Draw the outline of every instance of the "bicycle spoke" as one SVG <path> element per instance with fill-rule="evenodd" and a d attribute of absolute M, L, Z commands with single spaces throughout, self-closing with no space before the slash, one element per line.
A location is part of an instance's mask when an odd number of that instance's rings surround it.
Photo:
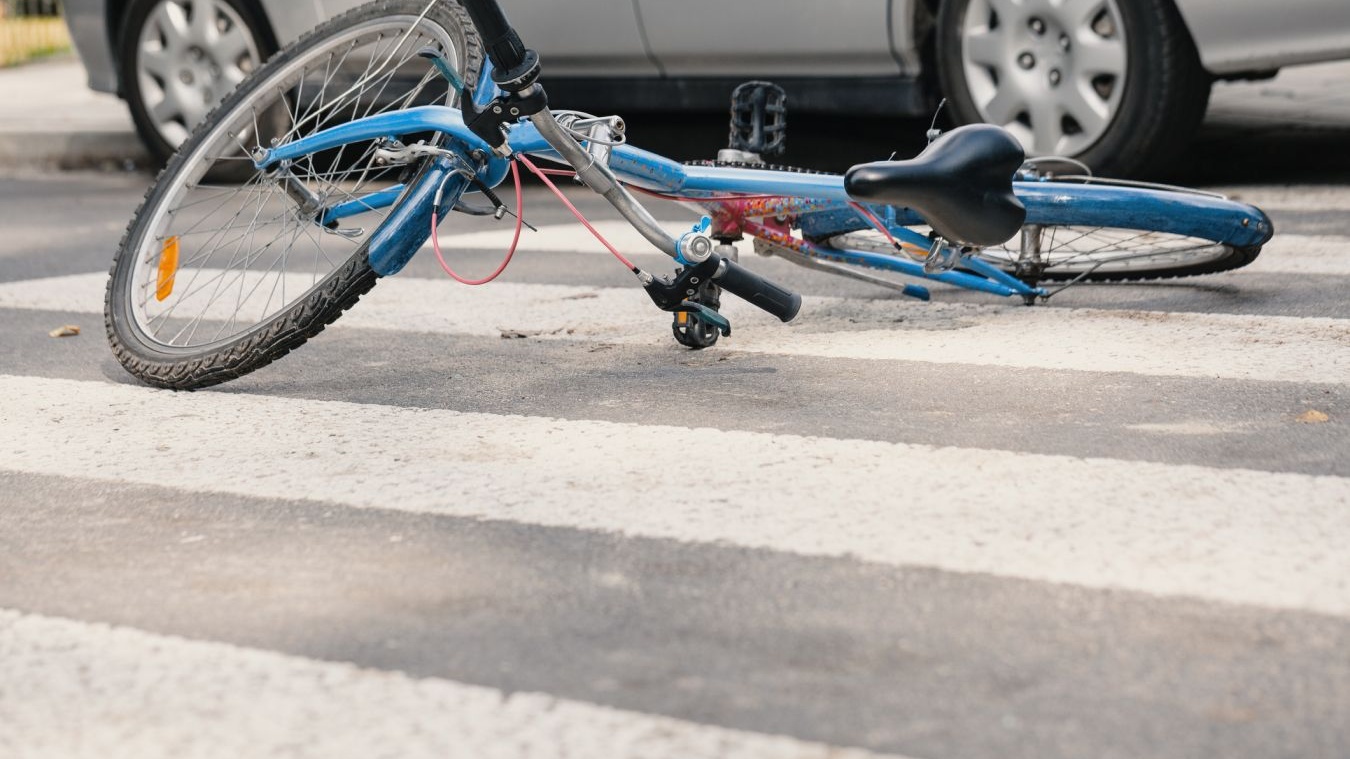
<path fill-rule="evenodd" d="M 1075 281 L 1083 279 L 1118 279 L 1146 275 L 1159 276 L 1170 270 L 1207 263 L 1229 255 L 1229 247 L 1203 239 L 1156 231 L 1118 228 L 1047 225 L 1041 227 L 1039 246 L 1033 260 L 1028 260 L 1023 254 L 1020 235 L 1002 246 L 989 246 L 974 253 L 989 263 L 1016 275 Z M 881 235 L 869 229 L 833 237 L 832 245 L 894 256 L 894 248 Z"/>
<path fill-rule="evenodd" d="M 183 348 L 229 340 L 292 307 L 360 252 L 366 235 L 332 234 L 318 225 L 326 210 L 344 204 L 355 208 L 350 227 L 361 230 L 378 227 L 390 214 L 389 208 L 361 208 L 364 197 L 404 184 L 407 165 L 375 166 L 375 155 L 382 141 L 366 140 L 299 157 L 285 166 L 264 172 L 249 169 L 256 149 L 274 147 L 343 123 L 426 102 L 438 77 L 416 53 L 428 44 L 453 52 L 446 40 L 404 21 L 376 20 L 345 36 L 335 36 L 327 46 L 259 84 L 216 131 L 167 198 L 138 250 L 139 274 L 128 286 L 142 329 L 157 342 Z M 448 87 L 435 93 L 436 102 L 448 102 L 454 97 Z M 229 166 L 229 174 L 212 173 Z"/>

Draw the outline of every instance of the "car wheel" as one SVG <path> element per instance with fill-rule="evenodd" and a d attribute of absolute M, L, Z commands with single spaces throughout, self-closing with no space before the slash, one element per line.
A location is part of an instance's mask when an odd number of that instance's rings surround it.
<path fill-rule="evenodd" d="M 963 123 L 983 121 L 1004 126 L 1017 136 L 1030 156 L 1070 156 L 1086 163 L 1099 173 L 1118 176 L 1165 174 L 1193 134 L 1206 110 L 1211 80 L 1203 68 L 1188 33 L 1171 0 L 945 0 L 937 13 L 937 58 L 940 83 L 956 119 Z"/>
<path fill-rule="evenodd" d="M 205 117 L 247 74 L 256 69 L 276 48 L 251 7 L 242 0 L 132 0 L 120 36 L 121 83 L 137 130 L 154 157 L 163 163 Z"/>

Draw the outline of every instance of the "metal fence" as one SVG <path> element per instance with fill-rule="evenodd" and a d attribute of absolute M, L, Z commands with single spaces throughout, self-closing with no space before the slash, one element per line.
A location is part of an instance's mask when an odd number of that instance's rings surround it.
<path fill-rule="evenodd" d="M 61 0 L 0 0 L 0 66 L 10 66 L 43 56 L 68 50 L 71 44 L 61 15 Z"/>

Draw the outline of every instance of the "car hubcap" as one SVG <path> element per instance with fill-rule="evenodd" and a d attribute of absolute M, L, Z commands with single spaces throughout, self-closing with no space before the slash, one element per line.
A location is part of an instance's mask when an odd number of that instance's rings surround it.
<path fill-rule="evenodd" d="M 195 125 L 261 62 L 261 55 L 250 31 L 234 8 L 222 0 L 165 0 L 150 13 L 141 32 L 137 53 L 137 74 L 143 105 L 157 131 L 168 144 L 175 147 L 182 143 Z"/>
<path fill-rule="evenodd" d="M 1117 0 L 970 0 L 963 26 L 962 66 L 969 91 L 982 120 L 1009 128 L 1031 155 L 1075 155 L 1092 146 L 1110 126 L 1120 108 L 1127 72 L 1127 46 Z"/>

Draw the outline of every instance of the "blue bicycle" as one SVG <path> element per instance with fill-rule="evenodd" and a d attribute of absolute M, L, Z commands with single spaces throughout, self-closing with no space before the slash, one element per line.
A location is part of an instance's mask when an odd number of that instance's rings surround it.
<path fill-rule="evenodd" d="M 775 167 L 763 161 L 783 144 L 782 92 L 764 82 L 739 89 L 733 104 L 733 144 L 716 161 L 686 166 L 627 144 L 622 118 L 549 109 L 537 55 L 523 45 L 494 0 L 380 0 L 325 23 L 259 68 L 207 118 L 167 166 L 137 212 L 116 255 L 107 291 L 106 322 L 111 348 L 128 371 L 150 385 L 182 389 L 201 388 L 246 374 L 291 351 L 334 321 L 378 281 L 401 270 L 450 213 L 502 216 L 512 211 L 495 192 L 511 175 L 519 209 L 521 172 L 571 174 L 608 200 L 651 244 L 677 262 L 673 275 L 645 272 L 596 235 L 631 270 L 658 308 L 672 314 L 675 339 L 693 348 L 708 347 L 732 327 L 719 310 L 722 292 L 734 293 L 786 322 L 797 316 L 801 298 L 737 263 L 733 242 L 750 235 L 759 252 L 929 298 L 922 281 L 931 280 L 1034 303 L 1053 294 L 1047 283 L 1165 278 L 1223 271 L 1249 264 L 1272 234 L 1271 222 L 1258 208 L 1189 190 L 1100 180 L 1081 172 L 1056 174 L 1044 163 L 1026 162 L 1020 145 L 1004 130 L 980 124 L 938 135 L 916 159 L 858 165 L 842 176 Z M 677 234 L 662 229 L 633 193 L 692 203 L 706 211 L 702 222 Z M 535 165 L 541 158 L 568 168 L 547 170 Z"/>

